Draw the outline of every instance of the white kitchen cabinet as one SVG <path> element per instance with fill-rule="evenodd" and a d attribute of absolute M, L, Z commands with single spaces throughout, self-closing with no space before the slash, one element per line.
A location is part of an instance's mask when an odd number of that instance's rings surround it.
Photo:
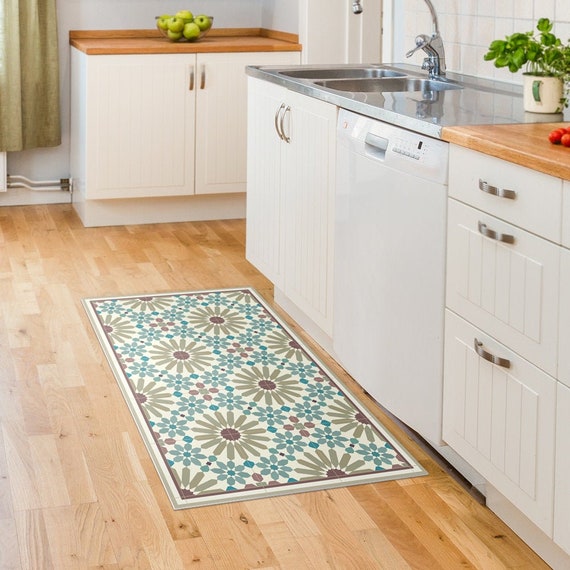
<path fill-rule="evenodd" d="M 249 65 L 282 65 L 299 63 L 299 54 L 294 52 L 246 53 L 205 53 L 197 55 L 196 72 L 196 194 L 246 192 L 247 159 L 247 76 L 244 68 Z"/>
<path fill-rule="evenodd" d="M 543 369 L 555 377 L 557 368 L 558 333 L 559 246 L 453 199 L 448 200 L 448 233 L 446 305 L 460 315 Z"/>
<path fill-rule="evenodd" d="M 282 178 L 282 142 L 276 131 L 277 112 L 288 93 L 288 89 L 249 76 L 248 81 L 248 162 L 247 209 L 246 222 L 247 226 L 246 257 L 254 265 L 270 280 L 277 286 L 281 285 L 283 266 L 281 228 L 283 183 Z"/>
<path fill-rule="evenodd" d="M 447 309 L 446 315 L 444 405 L 443 437 L 446 442 L 548 536 L 552 536 L 554 500 L 553 492 L 556 406 L 556 380 L 468 322 Z M 488 359 L 493 357 L 500 358 L 499 364 L 492 363 Z"/>
<path fill-rule="evenodd" d="M 570 237 L 570 183 L 503 160 L 451 144 L 450 150 L 450 178 L 448 206 L 448 236 L 443 431 L 446 442 L 486 478 L 489 488 L 489 505 L 554 567 L 568 568 L 570 549 L 570 446 L 567 435 L 570 428 L 570 273 Z"/>
<path fill-rule="evenodd" d="M 247 236 L 247 258 L 272 280 L 277 288 L 313 323 L 328 335 L 332 334 L 332 297 L 335 145 L 337 108 L 332 105 L 253 78 L 249 78 L 249 121 Z"/>
<path fill-rule="evenodd" d="M 294 52 L 106 55 L 90 55 L 72 48 L 72 178 L 86 200 L 157 197 L 202 194 L 244 192 L 246 181 L 246 65 L 298 63 L 300 54 Z"/>

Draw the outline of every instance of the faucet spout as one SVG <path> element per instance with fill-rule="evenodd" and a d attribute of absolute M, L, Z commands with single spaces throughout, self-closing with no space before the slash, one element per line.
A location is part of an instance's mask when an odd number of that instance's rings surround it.
<path fill-rule="evenodd" d="M 433 28 L 433 35 L 440 35 L 439 32 L 438 19 L 437 14 L 431 0 L 424 0 L 430 12 L 432 18 Z"/>

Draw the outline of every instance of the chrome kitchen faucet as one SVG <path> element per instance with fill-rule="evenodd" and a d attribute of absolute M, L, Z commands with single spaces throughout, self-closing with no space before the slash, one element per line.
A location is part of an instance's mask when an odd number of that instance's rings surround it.
<path fill-rule="evenodd" d="M 445 53 L 442 39 L 439 30 L 437 14 L 431 0 L 424 0 L 431 14 L 433 25 L 433 32 L 431 36 L 424 34 L 416 35 L 415 42 L 416 44 L 414 48 L 406 53 L 406 57 L 411 57 L 418 49 L 423 49 L 427 56 L 424 60 L 422 65 L 422 69 L 427 70 L 431 79 L 437 79 L 445 76 L 446 69 L 445 60 Z M 360 0 L 354 0 L 352 6 L 352 10 L 354 14 L 360 14 L 364 11 Z"/>
<path fill-rule="evenodd" d="M 445 76 L 446 69 L 445 60 L 445 53 L 442 38 L 439 31 L 438 20 L 436 12 L 430 0 L 424 0 L 431 14 L 433 25 L 433 32 L 431 36 L 424 34 L 417 35 L 415 39 L 416 46 L 411 50 L 406 53 L 406 57 L 411 57 L 418 49 L 423 49 L 427 55 L 422 65 L 422 69 L 427 70 L 430 78 L 435 79 Z"/>

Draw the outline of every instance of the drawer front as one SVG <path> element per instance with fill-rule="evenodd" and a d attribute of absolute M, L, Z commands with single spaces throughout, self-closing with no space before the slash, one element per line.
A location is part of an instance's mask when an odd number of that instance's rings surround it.
<path fill-rule="evenodd" d="M 555 432 L 556 380 L 549 376 L 453 313 L 446 311 L 443 423 L 443 439 L 498 490 L 548 535 L 552 538 L 554 456 Z M 475 351 L 475 340 L 479 341 L 481 351 L 509 361 L 509 368 L 491 363 Z"/>
<path fill-rule="evenodd" d="M 455 145 L 450 146 L 450 162 L 449 195 L 459 200 L 522 228 L 560 244 L 561 230 L 562 181 L 557 178 L 487 155 Z"/>
<path fill-rule="evenodd" d="M 559 267 L 560 247 L 450 198 L 448 206 L 448 233 L 446 305 L 459 314 L 553 376 L 557 373 Z M 515 243 L 508 243 L 497 240 L 510 238 Z"/>

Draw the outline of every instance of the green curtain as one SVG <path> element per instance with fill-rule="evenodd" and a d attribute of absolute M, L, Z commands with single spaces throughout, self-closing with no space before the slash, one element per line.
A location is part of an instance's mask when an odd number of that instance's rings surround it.
<path fill-rule="evenodd" d="M 58 43 L 57 38 L 56 0 L 0 0 L 0 151 L 18 151 L 32 148 L 56 146 L 61 144 Z"/>

